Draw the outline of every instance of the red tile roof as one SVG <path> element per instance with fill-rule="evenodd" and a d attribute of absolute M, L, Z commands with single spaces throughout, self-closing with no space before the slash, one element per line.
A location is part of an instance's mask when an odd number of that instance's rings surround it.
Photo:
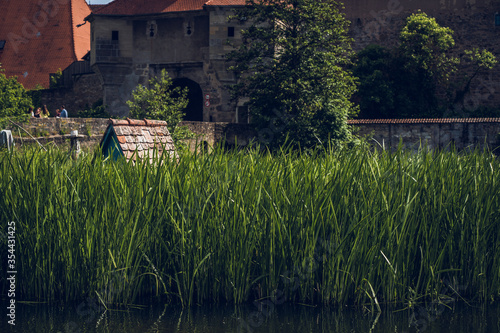
<path fill-rule="evenodd" d="M 485 123 L 500 122 L 500 118 L 426 118 L 424 119 L 354 119 L 348 120 L 348 124 L 354 125 L 361 124 L 425 124 L 434 123 L 438 124 L 453 123 Z"/>
<path fill-rule="evenodd" d="M 122 120 L 110 119 L 110 123 L 103 137 L 103 141 L 108 131 L 112 126 L 119 144 L 127 160 L 132 159 L 148 157 L 152 160 L 155 147 L 160 157 L 163 152 L 168 152 L 170 157 L 177 157 L 174 144 L 167 127 L 167 122 L 158 120 L 136 120 L 127 118 L 126 120 Z M 100 143 L 102 147 L 103 142 Z"/>
<path fill-rule="evenodd" d="M 0 1 L 0 40 L 6 40 L 4 49 L 0 51 L 0 62 L 7 76 L 18 76 L 18 80 L 28 89 L 34 88 L 37 84 L 41 84 L 44 88 L 49 88 L 49 73 L 55 73 L 59 68 L 64 69 L 73 62 L 80 59 L 90 50 L 90 23 L 77 28 L 91 12 L 85 0 L 51 1 L 29 0 Z"/>
<path fill-rule="evenodd" d="M 93 13 L 94 13 L 103 8 L 103 7 L 107 5 L 105 5 L 99 4 L 101 5 L 89 5 L 90 8 Z"/>
<path fill-rule="evenodd" d="M 245 0 L 213 0 L 209 1 L 205 0 L 115 0 L 104 7 L 96 11 L 95 14 L 100 15 L 135 15 L 160 13 L 203 10 L 204 5 L 211 6 L 237 6 L 245 4 Z"/>
<path fill-rule="evenodd" d="M 181 11 L 202 10 L 206 0 L 115 0 L 96 12 L 97 15 L 135 15 L 146 14 L 161 13 Z"/>

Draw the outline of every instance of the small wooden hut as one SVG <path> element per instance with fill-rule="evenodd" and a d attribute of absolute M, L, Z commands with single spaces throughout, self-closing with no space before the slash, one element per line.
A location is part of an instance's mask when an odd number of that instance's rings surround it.
<path fill-rule="evenodd" d="M 174 144 L 167 127 L 167 122 L 158 120 L 136 120 L 128 118 L 124 120 L 111 119 L 101 141 L 100 146 L 105 158 L 110 156 L 115 160 L 124 157 L 128 160 L 133 160 L 149 158 L 151 162 L 155 155 L 160 156 L 166 152 L 169 158 L 177 158 Z"/>

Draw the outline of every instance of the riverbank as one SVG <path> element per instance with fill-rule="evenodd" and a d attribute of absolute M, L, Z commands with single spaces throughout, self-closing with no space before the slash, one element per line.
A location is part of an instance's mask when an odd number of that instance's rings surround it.
<path fill-rule="evenodd" d="M 194 307 L 189 309 L 183 309 L 170 305 L 161 304 L 144 307 L 131 307 L 123 311 L 110 311 L 99 305 L 89 301 L 82 303 L 75 303 L 59 306 L 40 304 L 24 304 L 20 306 L 20 314 L 16 327 L 0 324 L 0 328 L 5 332 L 52 332 L 108 333 L 119 332 L 125 333 L 148 332 L 186 332 L 209 333 L 220 332 L 249 333 L 256 332 L 279 333 L 302 333 L 306 332 L 329 333 L 371 332 L 376 333 L 405 333 L 428 332 L 453 333 L 488 333 L 497 331 L 500 314 L 500 305 L 496 304 L 483 307 L 470 306 L 457 302 L 444 305 L 429 304 L 417 306 L 411 309 L 403 310 L 397 307 L 384 307 L 381 314 L 344 307 L 311 306 L 284 304 L 273 307 L 259 307 L 253 304 L 238 306 L 227 305 Z"/>

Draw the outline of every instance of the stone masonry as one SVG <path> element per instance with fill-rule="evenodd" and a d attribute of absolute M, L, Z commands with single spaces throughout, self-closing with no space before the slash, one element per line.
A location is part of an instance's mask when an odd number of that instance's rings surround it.
<path fill-rule="evenodd" d="M 470 148 L 481 148 L 488 147 L 492 149 L 500 146 L 500 118 L 471 118 L 467 119 L 385 119 L 351 120 L 349 122 L 358 136 L 366 138 L 375 146 L 394 149 L 401 143 L 407 148 L 415 150 L 425 145 L 430 149 L 454 147 L 460 150 Z M 109 123 L 109 119 L 91 119 L 77 118 L 59 119 L 53 118 L 43 119 L 33 118 L 27 123 L 19 124 L 42 142 L 52 142 L 68 144 L 71 131 L 76 129 L 83 137 L 82 142 L 84 147 L 88 148 L 97 147 Z M 258 140 L 262 131 L 267 132 L 271 129 L 254 130 L 248 125 L 223 122 L 181 122 L 197 135 L 197 139 L 192 141 L 192 145 L 196 140 L 200 144 L 210 147 L 222 142 L 229 146 L 237 145 L 244 146 L 250 142 Z M 11 130 L 17 146 L 21 141 L 27 144 L 34 141 L 13 125 L 6 128 Z"/>

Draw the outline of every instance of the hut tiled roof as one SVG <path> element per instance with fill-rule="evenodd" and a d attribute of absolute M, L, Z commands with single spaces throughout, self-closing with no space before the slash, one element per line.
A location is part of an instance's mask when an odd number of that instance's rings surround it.
<path fill-rule="evenodd" d="M 24 0 L 22 1 L 0 1 L 0 58 L 0 62 L 7 76 L 17 76 L 19 81 L 27 89 L 33 89 L 38 83 L 47 89 L 50 84 L 49 74 L 57 72 L 59 68 L 64 69 L 75 61 L 80 60 L 90 49 L 90 23 L 78 27 L 91 12 L 85 0 L 52 1 Z"/>
<path fill-rule="evenodd" d="M 152 158 L 156 149 L 159 157 L 164 153 L 168 153 L 170 157 L 176 158 L 175 146 L 167 127 L 167 122 L 158 120 L 136 120 L 128 118 L 124 120 L 111 119 L 101 142 L 101 148 L 105 145 L 107 140 L 114 134 L 120 149 L 124 156 L 127 160 L 147 157 Z"/>

